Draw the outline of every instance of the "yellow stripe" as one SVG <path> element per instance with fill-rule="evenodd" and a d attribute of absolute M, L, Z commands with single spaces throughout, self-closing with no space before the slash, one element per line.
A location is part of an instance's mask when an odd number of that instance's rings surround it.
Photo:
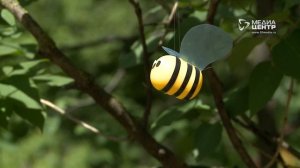
<path fill-rule="evenodd" d="M 181 65 L 179 73 L 176 80 L 174 84 L 169 90 L 169 91 L 166 92 L 166 94 L 171 95 L 175 94 L 178 89 L 179 89 L 182 84 L 184 80 L 184 78 L 187 72 L 187 62 L 186 62 L 181 59 L 180 59 L 181 61 Z"/>

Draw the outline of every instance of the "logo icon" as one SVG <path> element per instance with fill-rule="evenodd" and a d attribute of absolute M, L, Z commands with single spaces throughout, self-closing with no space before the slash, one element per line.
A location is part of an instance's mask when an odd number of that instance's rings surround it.
<path fill-rule="evenodd" d="M 244 19 L 239 19 L 238 22 L 239 20 L 238 26 L 240 31 L 242 31 L 246 29 L 246 28 L 250 26 L 250 22 L 249 22 Z"/>

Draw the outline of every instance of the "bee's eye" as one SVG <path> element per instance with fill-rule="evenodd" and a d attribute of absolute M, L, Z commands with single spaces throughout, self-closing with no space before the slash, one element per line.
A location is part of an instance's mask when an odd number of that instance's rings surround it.
<path fill-rule="evenodd" d="M 161 61 L 159 61 L 156 63 L 156 67 L 158 67 L 160 65 Z"/>
<path fill-rule="evenodd" d="M 153 69 L 156 65 L 158 63 L 153 63 L 152 68 Z"/>

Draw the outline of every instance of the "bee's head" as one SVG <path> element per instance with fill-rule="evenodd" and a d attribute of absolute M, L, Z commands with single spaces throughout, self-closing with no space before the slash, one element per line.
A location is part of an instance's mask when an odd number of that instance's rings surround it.
<path fill-rule="evenodd" d="M 150 75 L 150 79 L 153 86 L 155 88 L 158 90 L 160 90 L 165 86 L 166 86 L 171 77 L 174 70 L 176 61 L 176 57 L 175 56 L 167 55 L 165 56 L 163 56 L 153 62 L 151 71 Z"/>

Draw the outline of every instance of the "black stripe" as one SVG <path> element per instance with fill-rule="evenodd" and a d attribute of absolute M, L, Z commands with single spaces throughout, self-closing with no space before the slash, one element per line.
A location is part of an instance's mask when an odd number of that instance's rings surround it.
<path fill-rule="evenodd" d="M 182 84 L 179 89 L 179 90 L 173 95 L 177 97 L 178 96 L 183 92 L 186 87 L 186 86 L 188 83 L 189 82 L 193 67 L 192 65 L 188 64 L 186 65 L 188 65 L 187 68 L 187 72 Z"/>
<path fill-rule="evenodd" d="M 169 91 L 170 87 L 171 89 L 174 84 L 176 80 L 180 69 L 181 63 L 180 59 L 176 57 L 176 62 L 174 70 L 172 75 L 169 81 L 166 86 L 161 90 L 165 92 Z"/>
<path fill-rule="evenodd" d="M 200 74 L 200 72 L 198 68 L 194 67 L 196 71 L 196 73 L 195 80 L 191 89 L 187 96 L 183 99 L 186 99 L 187 100 L 191 98 L 195 91 L 199 82 Z"/>

